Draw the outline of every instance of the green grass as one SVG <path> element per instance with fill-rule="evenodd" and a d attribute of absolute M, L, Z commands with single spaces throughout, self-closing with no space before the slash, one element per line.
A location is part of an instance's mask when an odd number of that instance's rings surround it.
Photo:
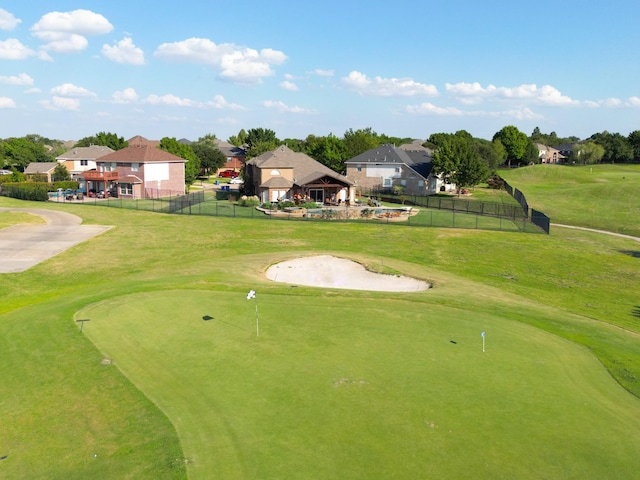
<path fill-rule="evenodd" d="M 23 273 L 3 275 L 0 297 L 0 360 L 5 368 L 0 379 L 0 402 L 4 415 L 0 447 L 0 478 L 165 478 L 231 478 L 632 478 L 638 470 L 640 394 L 640 274 L 637 241 L 585 232 L 553 229 L 551 235 L 333 222 L 260 221 L 253 219 L 185 216 L 67 204 L 39 204 L 0 198 L 0 206 L 51 208 L 79 214 L 86 222 L 116 227 Z M 330 253 L 433 282 L 434 289 L 424 293 L 390 294 L 289 287 L 265 281 L 264 271 L 270 263 L 312 253 Z M 244 299 L 250 287 L 259 293 L 260 337 L 256 338 L 254 304 Z M 479 331 L 487 331 L 487 352 L 482 355 Z M 89 317 L 82 335 L 75 320 Z"/>
<path fill-rule="evenodd" d="M 640 237 L 640 165 L 604 165 L 582 166 L 537 165 L 516 169 L 503 170 L 499 172 L 513 187 L 521 190 L 525 195 L 530 206 L 544 212 L 555 223 L 593 228 Z"/>
<path fill-rule="evenodd" d="M 27 213 L 12 211 L 0 211 L 0 228 L 4 228 L 8 226 L 20 224 L 42 224 L 46 223 L 43 218 L 38 216 Z"/>

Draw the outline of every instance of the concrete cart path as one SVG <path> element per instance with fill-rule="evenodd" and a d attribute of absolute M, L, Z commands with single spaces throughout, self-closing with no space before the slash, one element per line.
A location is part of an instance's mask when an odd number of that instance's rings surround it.
<path fill-rule="evenodd" d="M 96 225 L 82 225 L 82 219 L 75 215 L 64 212 L 43 209 L 11 208 L 0 208 L 0 211 L 15 211 L 28 213 L 40 216 L 46 220 L 47 224 L 32 224 L 14 225 L 0 230 L 0 273 L 14 273 L 24 271 L 72 247 L 108 230 L 113 227 Z"/>

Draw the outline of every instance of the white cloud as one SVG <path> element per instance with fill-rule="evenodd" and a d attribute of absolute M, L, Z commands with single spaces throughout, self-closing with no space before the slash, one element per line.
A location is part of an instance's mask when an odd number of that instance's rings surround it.
<path fill-rule="evenodd" d="M 634 96 L 632 97 L 631 97 L 627 100 L 626 105 L 630 107 L 640 107 L 640 97 Z"/>
<path fill-rule="evenodd" d="M 423 115 L 427 115 L 465 117 L 501 117 L 514 118 L 519 120 L 528 119 L 542 119 L 543 117 L 537 114 L 528 108 L 504 110 L 500 111 L 468 110 L 464 110 L 454 107 L 439 107 L 428 102 L 416 105 L 407 105 L 406 110 L 409 114 Z"/>
<path fill-rule="evenodd" d="M 299 89 L 297 85 L 293 82 L 286 80 L 282 82 L 281 81 L 280 86 L 284 89 L 290 91 L 298 91 Z"/>
<path fill-rule="evenodd" d="M 248 48 L 243 48 L 227 43 L 218 45 L 208 39 L 200 38 L 192 38 L 179 42 L 161 44 L 154 53 L 155 56 L 168 61 L 178 61 L 208 64 L 220 70 L 220 77 L 224 79 L 239 83 L 247 83 L 251 84 L 260 83 L 263 77 L 270 76 L 274 73 L 271 66 L 281 64 L 287 59 L 286 55 L 282 52 L 267 48 L 259 51 Z"/>
<path fill-rule="evenodd" d="M 14 100 L 8 97 L 0 97 L 0 109 L 12 108 L 16 108 L 16 104 Z"/>
<path fill-rule="evenodd" d="M 418 105 L 410 105 L 406 107 L 407 112 L 414 114 L 433 114 L 441 116 L 460 116 L 465 115 L 463 111 L 457 108 L 453 107 L 439 107 L 432 104 L 433 103 L 425 102 Z"/>
<path fill-rule="evenodd" d="M 142 65 L 145 63 L 143 50 L 135 46 L 131 38 L 130 37 L 126 37 L 112 46 L 105 44 L 102 46 L 102 54 L 107 58 L 117 63 L 136 65 Z"/>
<path fill-rule="evenodd" d="M 0 9 L 0 30 L 13 30 L 16 26 L 22 22 L 22 20 L 15 18 L 13 14 L 1 8 Z"/>
<path fill-rule="evenodd" d="M 113 30 L 111 23 L 103 16 L 88 10 L 80 9 L 69 12 L 51 12 L 46 14 L 35 24 L 31 28 L 32 35 L 45 42 L 43 49 L 47 51 L 53 51 L 59 53 L 77 52 L 85 49 L 88 44 L 87 36 L 106 34 Z"/>
<path fill-rule="evenodd" d="M 0 42 L 0 59 L 9 60 L 20 60 L 39 55 L 35 51 L 25 46 L 17 39 L 12 38 Z"/>
<path fill-rule="evenodd" d="M 37 94 L 42 93 L 42 90 L 39 88 L 37 88 L 33 87 L 35 88 L 30 88 L 24 91 L 24 93 L 29 94 Z"/>
<path fill-rule="evenodd" d="M 485 87 L 477 82 L 469 83 L 462 82 L 454 84 L 445 83 L 446 92 L 452 97 L 464 104 L 476 104 L 487 100 L 494 99 L 507 101 L 512 100 L 530 101 L 539 104 L 553 106 L 559 106 L 576 105 L 580 103 L 563 94 L 554 87 L 547 85 L 538 88 L 535 84 L 525 84 L 514 87 L 497 87 L 491 84 Z"/>
<path fill-rule="evenodd" d="M 70 83 L 67 83 L 54 87 L 50 90 L 50 94 L 60 97 L 72 98 L 89 97 L 95 97 L 96 94 L 82 87 L 79 87 Z"/>
<path fill-rule="evenodd" d="M 136 91 L 132 88 L 127 88 L 121 91 L 117 91 L 112 94 L 112 102 L 118 104 L 124 104 L 135 103 L 138 98 Z"/>
<path fill-rule="evenodd" d="M 4 84 L 13 85 L 33 85 L 34 81 L 32 77 L 24 73 L 14 76 L 0 76 L 0 83 Z"/>
<path fill-rule="evenodd" d="M 281 101 L 272 101 L 268 100 L 262 102 L 262 105 L 267 108 L 276 110 L 282 113 L 308 114 L 314 114 L 318 113 L 315 110 L 302 108 L 297 106 L 289 106 Z"/>
<path fill-rule="evenodd" d="M 438 93 L 436 87 L 432 85 L 419 83 L 409 78 L 385 78 L 377 77 L 370 79 L 363 73 L 356 71 L 352 71 L 349 75 L 341 80 L 341 84 L 348 89 L 356 92 L 361 95 L 390 97 L 391 96 L 436 96 Z"/>
<path fill-rule="evenodd" d="M 222 95 L 216 95 L 213 100 L 205 103 L 205 106 L 214 108 L 218 109 L 237 110 L 246 110 L 246 108 L 238 104 L 228 102 Z"/>
<path fill-rule="evenodd" d="M 80 100 L 76 98 L 72 98 L 56 96 L 53 96 L 51 100 L 45 100 L 40 103 L 46 108 L 52 110 L 78 110 L 80 106 Z"/>
<path fill-rule="evenodd" d="M 186 98 L 181 98 L 177 96 L 172 94 L 168 94 L 160 96 L 152 94 L 143 100 L 144 103 L 155 105 L 162 105 L 184 107 L 190 107 L 197 106 L 196 102 L 190 99 Z"/>
<path fill-rule="evenodd" d="M 314 69 L 311 73 L 318 76 L 325 77 L 333 77 L 334 75 L 334 70 Z"/>

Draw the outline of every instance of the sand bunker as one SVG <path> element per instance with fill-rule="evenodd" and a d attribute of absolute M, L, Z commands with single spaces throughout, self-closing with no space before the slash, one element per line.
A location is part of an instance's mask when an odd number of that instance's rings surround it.
<path fill-rule="evenodd" d="M 360 264 L 353 261 L 326 255 L 299 258 L 279 263 L 272 266 L 266 271 L 267 278 L 273 281 L 284 283 L 317 287 L 394 292 L 413 292 L 426 290 L 431 287 L 427 282 L 408 277 L 378 274 L 367 270 Z"/>

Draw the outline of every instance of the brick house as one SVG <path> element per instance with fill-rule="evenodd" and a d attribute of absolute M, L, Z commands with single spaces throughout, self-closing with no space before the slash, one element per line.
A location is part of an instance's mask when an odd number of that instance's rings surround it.
<path fill-rule="evenodd" d="M 222 152 L 226 159 L 225 165 L 222 165 L 216 173 L 218 175 L 220 172 L 230 170 L 236 172 L 240 172 L 245 166 L 245 150 L 229 143 L 215 138 L 214 143 L 218 149 Z"/>
<path fill-rule="evenodd" d="M 396 147 L 390 144 L 385 144 L 365 152 L 345 162 L 346 168 L 346 176 L 356 184 L 359 189 L 386 192 L 392 192 L 394 187 L 402 187 L 403 193 L 411 195 L 428 195 L 443 192 L 455 191 L 455 185 L 443 182 L 441 178 L 433 173 L 433 151 L 417 143 L 413 143 Z"/>
<path fill-rule="evenodd" d="M 143 137 L 134 137 L 127 147 L 113 152 L 96 159 L 96 169 L 84 172 L 83 176 L 87 184 L 87 191 L 96 193 L 103 191 L 122 198 L 153 198 L 176 195 L 181 195 L 185 193 L 185 164 L 187 160 L 160 149 L 152 142 L 136 141 Z"/>
<path fill-rule="evenodd" d="M 303 153 L 293 151 L 283 145 L 272 151 L 265 153 L 246 162 L 245 177 L 244 175 L 246 193 L 257 195 L 262 202 L 273 201 L 284 199 L 294 200 L 301 198 L 320 203 L 344 201 L 355 198 L 355 186 L 348 178 L 334 171 Z"/>

